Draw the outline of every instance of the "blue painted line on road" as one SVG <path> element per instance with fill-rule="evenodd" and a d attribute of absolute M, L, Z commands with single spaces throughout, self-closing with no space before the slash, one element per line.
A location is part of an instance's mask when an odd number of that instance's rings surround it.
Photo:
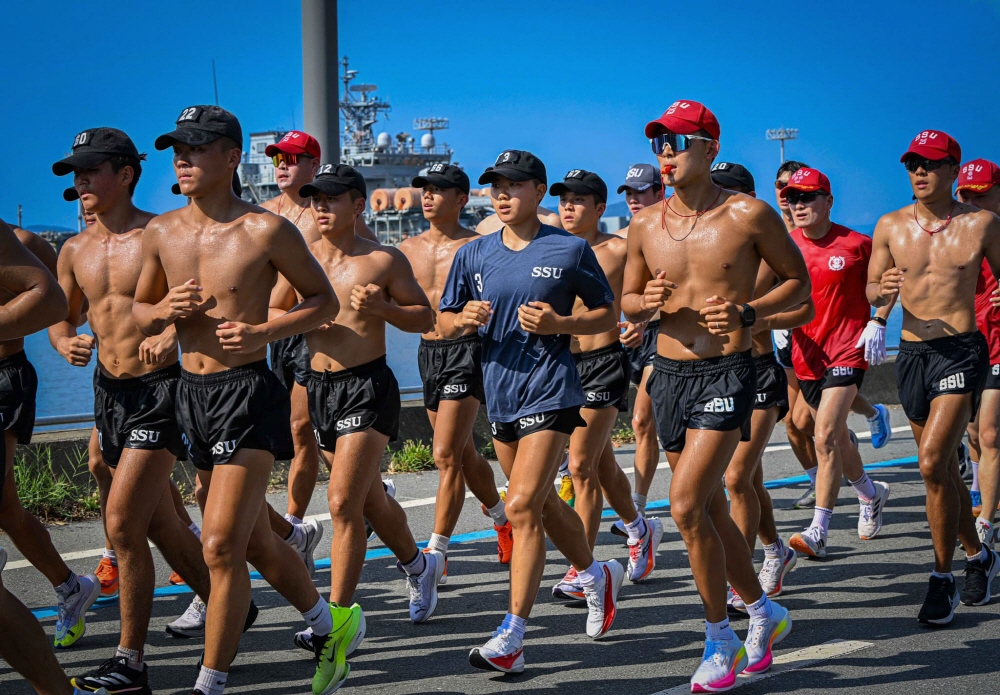
<path fill-rule="evenodd" d="M 451 536 L 450 544 L 457 544 L 473 542 L 495 537 L 495 530 L 484 530 L 475 532 Z M 918 462 L 916 457 L 911 456 L 864 465 L 866 471 L 909 465 Z M 809 482 L 808 476 L 802 475 L 765 481 L 764 485 L 768 490 Z M 194 593 L 187 585 L 171 586 L 157 588 L 154 592 L 154 597 L 158 597 Z M 392 557 L 392 551 L 385 547 L 366 551 L 365 561 Z M 53 607 L 32 610 L 32 614 L 39 620 L 56 616 L 58 611 Z M 669 499 L 664 499 L 648 501 L 646 509 L 669 509 Z M 92 610 L 118 604 L 118 597 L 100 599 L 93 605 Z M 330 558 L 323 558 L 315 561 L 316 569 L 328 569 L 330 565 Z M 607 509 L 602 512 L 603 519 L 617 518 L 617 514 L 612 509 Z M 250 574 L 251 580 L 262 580 L 261 574 L 253 570 Z M 417 544 L 419 548 L 425 548 L 428 542 L 424 541 Z"/>

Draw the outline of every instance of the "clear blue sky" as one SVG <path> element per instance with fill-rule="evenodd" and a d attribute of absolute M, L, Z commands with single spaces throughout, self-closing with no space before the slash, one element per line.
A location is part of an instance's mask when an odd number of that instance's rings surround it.
<path fill-rule="evenodd" d="M 474 177 L 504 148 L 530 149 L 543 159 L 553 181 L 572 168 L 595 169 L 615 189 L 631 162 L 653 160 L 641 128 L 677 98 L 700 100 L 716 112 L 722 126 L 722 159 L 747 164 L 770 201 L 779 144 L 763 139 L 767 127 L 799 127 L 800 140 L 788 144 L 787 156 L 809 162 L 830 175 L 836 197 L 835 218 L 862 226 L 910 200 L 907 179 L 898 159 L 915 133 L 924 128 L 944 129 L 960 141 L 965 159 L 984 157 L 1000 160 L 1000 51 L 1000 2 L 985 0 L 808 3 L 600 2 L 376 2 L 340 1 L 340 52 L 394 104 L 387 130 L 411 131 L 413 117 L 435 115 L 451 118 L 451 130 L 440 135 Z M 5 68 L 0 74 L 0 122 L 12 145 L 0 191 L 0 217 L 15 221 L 17 204 L 25 205 L 24 223 L 75 226 L 75 206 L 62 201 L 61 191 L 71 180 L 53 176 L 49 165 L 69 151 L 74 134 L 85 128 L 105 125 L 123 128 L 150 157 L 136 195 L 138 205 L 157 212 L 177 206 L 169 154 L 154 151 L 153 139 L 170 128 L 183 106 L 213 102 L 211 59 L 216 58 L 220 103 L 240 117 L 245 132 L 302 125 L 300 6 L 296 0 L 145 3 L 115 1 L 92 3 L 58 0 L 40 4 L 17 2 L 6 6 Z"/>

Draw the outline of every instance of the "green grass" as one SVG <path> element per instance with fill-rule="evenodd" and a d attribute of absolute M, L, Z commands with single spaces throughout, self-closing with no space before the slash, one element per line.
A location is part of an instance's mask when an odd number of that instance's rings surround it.
<path fill-rule="evenodd" d="M 24 508 L 35 516 L 46 521 L 61 521 L 93 518 L 100 510 L 96 484 L 87 470 L 87 453 L 85 449 L 75 448 L 69 461 L 62 467 L 55 465 L 52 447 L 42 445 L 32 448 L 20 448 L 15 456 L 14 475 L 19 497 Z"/>
<path fill-rule="evenodd" d="M 483 445 L 479 450 L 479 452 L 485 459 L 490 460 L 496 460 L 497 457 L 494 444 L 492 440 L 490 440 Z"/>
<path fill-rule="evenodd" d="M 401 473 L 416 472 L 435 469 L 432 448 L 425 443 L 413 440 L 406 440 L 400 449 L 392 453 L 389 469 L 389 473 Z"/>
<path fill-rule="evenodd" d="M 635 442 L 635 434 L 632 428 L 627 425 L 622 425 L 614 429 L 612 433 L 612 443 L 617 446 Z"/>

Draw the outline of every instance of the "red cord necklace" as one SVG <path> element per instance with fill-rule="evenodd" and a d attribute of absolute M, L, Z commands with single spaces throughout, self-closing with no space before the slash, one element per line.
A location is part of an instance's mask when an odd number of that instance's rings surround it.
<path fill-rule="evenodd" d="M 917 217 L 917 205 L 916 201 L 913 205 L 913 212 L 914 220 L 919 227 L 925 232 L 932 236 L 937 233 L 941 232 L 949 226 L 957 203 L 954 202 L 947 218 L 942 225 L 935 229 L 931 230 L 924 227 L 919 221 Z"/>
<path fill-rule="evenodd" d="M 674 241 L 682 241 L 687 238 L 693 230 L 698 218 L 710 211 L 716 204 L 721 196 L 723 189 L 719 186 L 717 195 L 709 206 L 703 210 L 699 211 L 696 210 L 693 214 L 679 214 L 669 205 L 669 201 L 677 194 L 673 194 L 668 198 L 664 200 L 664 206 L 661 211 L 661 226 Z M 673 237 L 665 223 L 666 211 L 668 209 L 675 215 L 682 218 L 696 218 L 695 223 L 685 236 L 679 239 Z"/>
<path fill-rule="evenodd" d="M 302 207 L 299 212 L 299 213 L 293 222 L 293 225 L 297 226 L 300 218 L 307 208 L 306 207 Z M 284 193 L 282 193 L 279 199 L 279 202 L 277 214 L 280 215 L 282 207 L 283 201 L 286 197 Z"/>

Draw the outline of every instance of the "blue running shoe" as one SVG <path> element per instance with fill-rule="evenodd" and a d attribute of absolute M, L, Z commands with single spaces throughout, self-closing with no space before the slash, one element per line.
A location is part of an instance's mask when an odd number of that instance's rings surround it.
<path fill-rule="evenodd" d="M 981 511 L 982 506 L 982 502 L 981 493 L 979 490 L 971 490 L 970 492 L 972 507 L 972 511 L 974 516 L 978 517 Z"/>
<path fill-rule="evenodd" d="M 885 446 L 891 439 L 892 434 L 890 418 L 890 411 L 882 404 L 875 404 L 876 415 L 867 421 L 871 434 L 872 444 L 875 449 L 879 449 Z"/>
<path fill-rule="evenodd" d="M 700 665 L 691 679 L 690 686 L 692 693 L 720 692 L 732 689 L 735 685 L 737 676 L 746 668 L 748 661 L 747 651 L 739 639 L 734 637 L 730 640 L 707 640 Z"/>

